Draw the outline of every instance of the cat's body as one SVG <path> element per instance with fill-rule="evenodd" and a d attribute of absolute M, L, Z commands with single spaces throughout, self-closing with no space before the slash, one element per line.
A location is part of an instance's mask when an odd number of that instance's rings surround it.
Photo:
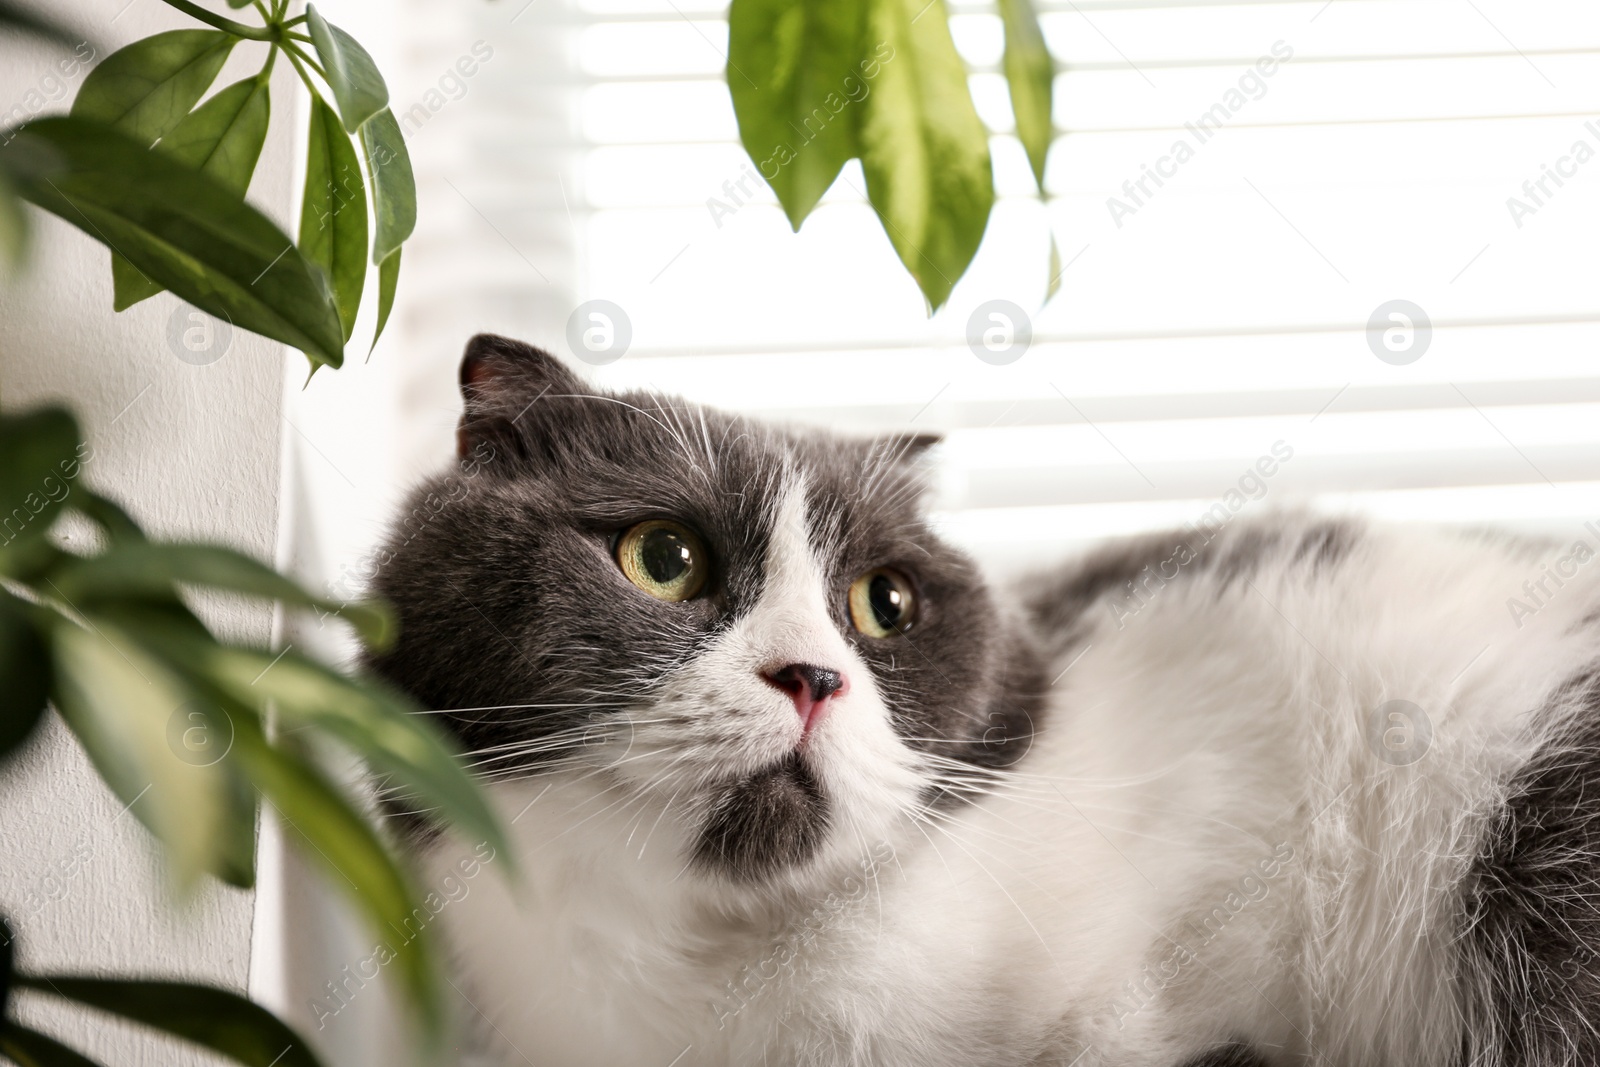
<path fill-rule="evenodd" d="M 918 518 L 917 441 L 875 446 L 779 432 L 656 398 L 601 399 L 531 350 L 481 338 L 468 348 L 463 449 L 497 454 L 501 467 L 435 484 L 456 502 L 437 528 L 409 537 L 380 583 L 412 635 L 378 666 L 436 709 L 464 709 L 449 719 L 488 772 L 527 875 L 520 890 L 487 883 L 442 916 L 476 1031 L 500 1064 L 949 1067 L 1118 1064 L 1546 1065 L 1595 1062 L 1600 853 L 1600 698 L 1592 681 L 1600 574 L 1566 548 L 1285 515 L 1200 526 L 1111 546 L 1018 588 L 989 594 L 966 562 L 934 540 Z M 664 518 L 687 524 L 710 565 L 704 591 L 680 602 L 654 599 L 621 576 L 617 533 Z M 893 633 L 856 614 L 852 579 L 887 567 L 920 613 Z M 432 837 L 418 849 L 425 878 L 442 878 L 474 845 Z M 821 663 L 847 684 L 830 694 L 779 669 Z"/>

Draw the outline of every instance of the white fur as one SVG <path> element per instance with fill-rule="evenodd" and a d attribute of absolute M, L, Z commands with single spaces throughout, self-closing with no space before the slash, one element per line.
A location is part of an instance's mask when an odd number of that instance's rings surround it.
<path fill-rule="evenodd" d="M 1317 1055 L 1324 1064 L 1452 1064 L 1460 1044 L 1449 948 L 1458 881 L 1506 771 L 1527 755 L 1519 724 L 1588 654 L 1575 622 L 1595 603 L 1595 576 L 1580 573 L 1519 627 L 1506 606 L 1544 566 L 1525 551 L 1442 532 L 1370 531 L 1331 582 L 1279 567 L 1224 587 L 1204 578 L 1158 588 L 1133 616 L 1094 608 L 1091 632 L 1060 656 L 1043 729 L 1021 767 L 978 803 L 916 815 L 920 759 L 897 739 L 869 672 L 832 624 L 795 490 L 773 543 L 765 599 L 588 764 L 495 787 L 495 799 L 513 831 L 527 878 L 518 890 L 489 884 L 443 916 L 476 1024 L 499 1065 L 669 1067 L 748 1065 L 938 1067 L 1179 1063 L 1209 1042 L 1242 1035 L 1271 1056 Z M 796 744 L 800 727 L 787 697 L 759 679 L 761 668 L 801 660 L 847 671 L 852 688 L 810 739 L 836 819 L 821 859 L 765 891 L 738 887 L 687 867 L 708 784 L 768 764 Z M 1408 766 L 1377 759 L 1367 729 L 1374 707 L 1398 698 L 1422 706 L 1433 724 L 1432 748 Z M 444 841 L 425 860 L 443 872 L 471 849 Z"/>

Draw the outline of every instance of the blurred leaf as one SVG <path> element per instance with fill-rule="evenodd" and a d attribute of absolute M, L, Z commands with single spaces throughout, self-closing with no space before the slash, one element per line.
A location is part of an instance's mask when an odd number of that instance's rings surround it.
<path fill-rule="evenodd" d="M 149 278 L 119 254 L 112 250 L 110 254 L 113 284 L 113 311 L 121 312 L 163 291 L 163 287 Z"/>
<path fill-rule="evenodd" d="M 1060 290 L 1063 271 L 1058 243 L 1052 230 L 1050 237 L 1048 264 L 1048 276 L 1045 303 L 1053 298 Z"/>
<path fill-rule="evenodd" d="M 79 36 L 65 26 L 48 20 L 30 8 L 13 3 L 9 0 L 0 0 L 0 28 L 27 33 L 67 45 L 78 43 Z"/>
<path fill-rule="evenodd" d="M 1052 106 L 1055 65 L 1044 39 L 1032 0 L 998 0 L 1005 33 L 1003 68 L 1007 79 L 1018 136 L 1026 150 L 1038 189 L 1043 193 L 1046 159 L 1053 136 Z"/>
<path fill-rule="evenodd" d="M 379 264 L 379 294 L 377 312 L 377 323 L 369 351 L 369 356 L 376 346 L 389 319 L 395 299 L 400 272 L 402 249 L 398 248 Z"/>
<path fill-rule="evenodd" d="M 299 247 L 309 260 L 322 268 L 330 278 L 340 312 L 345 342 L 351 337 L 360 304 L 367 268 L 368 229 L 366 193 L 359 160 L 351 140 L 333 110 L 319 98 L 312 99 L 305 183 L 299 234 Z"/>
<path fill-rule="evenodd" d="M 70 116 L 115 127 L 146 148 L 176 126 L 190 111 L 216 77 L 237 39 L 219 30 L 174 30 L 140 39 L 110 55 L 87 75 L 73 102 Z"/>
<path fill-rule="evenodd" d="M 20 746 L 32 733 L 43 715 L 48 700 L 51 682 L 49 651 L 31 619 L 28 606 L 0 589 L 0 757 Z"/>
<path fill-rule="evenodd" d="M 0 1031 L 0 1054 L 22 1067 L 100 1067 L 96 1063 L 50 1037 L 13 1023 L 7 1023 Z"/>
<path fill-rule="evenodd" d="M 377 218 L 377 229 L 372 252 L 372 263 L 380 264 L 412 234 L 416 221 L 416 189 L 410 159 L 400 127 L 391 111 L 385 109 L 364 125 L 361 132 L 373 185 L 373 200 Z"/>
<path fill-rule="evenodd" d="M 252 780 L 280 813 L 287 836 L 303 845 L 305 855 L 328 871 L 331 883 L 343 891 L 367 917 L 373 932 L 390 948 L 408 994 L 421 1014 L 422 1025 L 428 1034 L 439 1035 L 443 1017 L 429 932 L 425 926 L 408 938 L 406 921 L 412 919 L 413 897 L 406 880 L 368 824 L 320 771 L 302 758 L 268 744 L 257 726 L 241 726 L 236 735 L 235 756 L 245 765 Z"/>
<path fill-rule="evenodd" d="M 169 727 L 181 708 L 195 703 L 198 695 L 163 664 L 144 651 L 134 639 L 107 620 L 88 619 L 93 630 L 62 620 L 53 629 L 54 703 L 113 792 L 164 843 L 179 884 L 188 887 L 202 871 L 221 873 L 229 868 L 220 857 L 237 854 L 238 844 L 226 845 L 226 772 L 217 764 L 198 766 L 181 759 L 169 742 Z"/>
<path fill-rule="evenodd" d="M 843 164 L 859 153 L 856 131 L 861 104 L 852 100 L 852 92 L 870 91 L 870 81 L 863 76 L 867 62 L 862 47 L 863 5 L 857 0 L 733 0 L 729 12 L 727 77 L 743 145 L 778 198 L 796 231 L 838 175 Z"/>
<path fill-rule="evenodd" d="M 389 97 L 385 83 L 373 59 L 360 44 L 344 31 L 324 20 L 314 5 L 306 5 L 307 25 L 336 101 L 347 133 L 354 134 L 371 117 L 386 107 Z"/>
<path fill-rule="evenodd" d="M 20 266 L 25 257 L 30 229 L 26 212 L 13 184 L 4 172 L 0 170 L 0 259 L 13 267 Z"/>
<path fill-rule="evenodd" d="M 24 543 L 43 536 L 57 516 L 70 491 L 68 470 L 77 471 L 78 425 L 66 410 L 50 407 L 18 415 L 0 415 L 0 570 L 5 569 L 4 556 Z"/>
<path fill-rule="evenodd" d="M 236 994 L 217 987 L 173 982 L 104 979 L 76 976 L 38 975 L 18 977 L 18 985 L 111 1013 L 215 1051 L 250 1067 L 322 1067 L 320 1062 L 302 1038 L 264 1008 Z"/>
<path fill-rule="evenodd" d="M 101 528 L 111 542 L 140 542 L 146 539 L 142 530 L 127 512 L 111 500 L 80 487 L 78 495 L 74 498 L 73 506 Z"/>
<path fill-rule="evenodd" d="M 54 579 L 62 596 L 87 607 L 107 600 L 170 595 L 174 582 L 227 590 L 339 615 L 353 626 L 369 644 L 382 648 L 392 640 L 394 623 L 391 611 L 375 602 L 346 603 L 315 596 L 266 565 L 236 551 L 217 545 L 143 542 L 122 545 L 65 569 Z"/>
<path fill-rule="evenodd" d="M 272 222 L 212 179 L 98 125 L 69 117 L 31 122 L 0 154 L 0 167 L 11 172 L 23 195 L 126 256 L 138 269 L 196 307 L 241 328 L 296 346 L 312 360 L 338 366 L 342 360 L 342 327 L 325 279 Z"/>
<path fill-rule="evenodd" d="M 185 117 L 161 140 L 158 148 L 185 165 L 209 175 L 223 187 L 242 198 L 247 191 L 266 138 L 270 117 L 270 93 L 267 78 L 254 76 L 229 85 Z"/>
<path fill-rule="evenodd" d="M 866 40 L 878 42 L 879 53 L 887 54 L 873 90 L 863 101 L 860 136 L 868 196 L 899 256 L 935 311 L 944 304 L 978 248 L 995 198 L 987 134 L 970 97 L 967 71 L 953 44 L 942 0 L 868 0 Z"/>
<path fill-rule="evenodd" d="M 280 721 L 290 728 L 309 726 L 341 739 L 377 771 L 392 775 L 400 786 L 431 807 L 442 821 L 452 823 L 472 839 L 488 841 L 501 856 L 513 855 L 500 825 L 475 782 L 459 762 L 451 742 L 419 715 L 412 702 L 372 680 L 348 678 L 292 650 L 278 653 L 214 644 L 208 647 L 175 632 L 154 633 L 172 659 L 184 663 L 234 699 L 259 708 L 272 701 Z"/>

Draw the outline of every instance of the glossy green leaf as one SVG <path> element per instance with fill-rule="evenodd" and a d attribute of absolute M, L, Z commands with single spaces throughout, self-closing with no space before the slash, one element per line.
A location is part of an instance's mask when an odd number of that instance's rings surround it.
<path fill-rule="evenodd" d="M 163 287 L 152 280 L 122 256 L 113 251 L 110 255 L 113 284 L 113 311 L 121 312 L 163 291 Z"/>
<path fill-rule="evenodd" d="M 225 845 L 221 837 L 232 829 L 227 818 L 227 772 L 218 764 L 201 765 L 183 760 L 170 742 L 173 719 L 200 701 L 199 695 L 172 670 L 142 649 L 134 638 L 109 621 L 90 619 L 92 630 L 61 620 L 51 633 L 54 661 L 53 702 L 115 795 L 163 842 L 179 885 L 191 885 L 201 872 L 221 872 L 229 867 L 219 857 L 236 852 L 239 844 Z"/>
<path fill-rule="evenodd" d="M 20 266 L 25 257 L 30 231 L 29 221 L 23 203 L 10 179 L 4 172 L 0 170 L 0 261 L 14 268 Z"/>
<path fill-rule="evenodd" d="M 80 487 L 78 494 L 74 498 L 71 505 L 100 527 L 112 543 L 147 540 L 144 533 L 135 520 L 123 509 L 113 501 Z"/>
<path fill-rule="evenodd" d="M 46 408 L 22 414 L 0 416 L 0 557 L 21 544 L 43 536 L 53 522 L 72 490 L 70 483 L 81 467 L 76 454 L 81 440 L 75 419 L 62 408 Z M 0 558 L 0 571 L 6 566 Z"/>
<path fill-rule="evenodd" d="M 347 132 L 353 134 L 369 119 L 387 106 L 389 97 L 385 83 L 374 61 L 364 48 L 342 29 L 327 22 L 313 5 L 307 5 L 307 25 L 336 101 Z"/>
<path fill-rule="evenodd" d="M 268 219 L 209 177 L 98 125 L 71 118 L 35 120 L 0 152 L 0 168 L 8 169 L 25 197 L 118 251 L 146 275 L 196 307 L 241 328 L 290 344 L 317 362 L 338 366 L 342 360 L 343 329 L 324 276 L 295 249 L 292 242 Z"/>
<path fill-rule="evenodd" d="M 398 248 L 379 264 L 379 293 L 377 311 L 377 322 L 369 351 L 369 357 L 382 335 L 391 313 L 396 296 L 401 264 L 402 249 Z"/>
<path fill-rule="evenodd" d="M 5 591 L 0 589 L 0 757 L 22 744 L 32 733 L 43 714 L 48 700 L 51 682 L 49 651 L 31 618 L 28 607 Z"/>
<path fill-rule="evenodd" d="M 270 100 L 269 83 L 265 77 L 253 76 L 226 87 L 188 115 L 163 137 L 158 147 L 176 160 L 213 178 L 223 187 L 242 198 L 246 193 L 264 145 L 270 120 Z"/>
<path fill-rule="evenodd" d="M 372 263 L 380 264 L 412 234 L 416 221 L 416 188 L 410 159 L 400 127 L 391 111 L 386 109 L 373 117 L 362 129 L 361 133 L 373 186 L 373 199 L 377 220 L 376 232 L 372 252 Z"/>
<path fill-rule="evenodd" d="M 252 77 L 225 88 L 181 120 L 156 146 L 181 163 L 207 174 L 242 199 L 245 195 L 266 137 L 270 116 L 268 84 L 264 78 Z M 146 276 L 116 252 L 111 253 L 115 311 L 121 311 L 162 291 L 163 287 Z"/>
<path fill-rule="evenodd" d="M 733 0 L 729 12 L 727 79 L 744 147 L 778 198 L 795 230 L 838 176 L 843 164 L 859 153 L 856 131 L 861 101 L 870 92 L 878 64 L 862 49 L 863 5 L 859 0 Z"/>
<path fill-rule="evenodd" d="M 18 977 L 18 985 L 104 1011 L 218 1052 L 247 1067 L 322 1067 L 308 1043 L 266 1009 L 228 990 L 206 985 L 161 981 L 122 980 L 60 975 L 39 975 Z"/>
<path fill-rule="evenodd" d="M 1045 303 L 1054 298 L 1060 290 L 1063 271 L 1058 243 L 1053 232 L 1050 236 L 1048 263 L 1048 274 Z"/>
<path fill-rule="evenodd" d="M 1055 63 L 1046 45 L 1032 0 L 998 0 L 1005 36 L 1003 67 L 1007 80 L 1018 135 L 1027 153 L 1039 191 L 1044 192 L 1044 175 L 1047 155 L 1053 136 L 1053 90 Z"/>
<path fill-rule="evenodd" d="M 429 929 L 413 917 L 414 898 L 407 881 L 369 825 L 318 769 L 298 756 L 268 744 L 259 731 L 241 727 L 235 741 L 235 755 L 281 816 L 287 836 L 302 845 L 305 855 L 329 873 L 331 883 L 346 893 L 369 921 L 372 931 L 394 956 L 392 964 L 420 1014 L 425 1031 L 437 1035 L 443 1019 Z"/>
<path fill-rule="evenodd" d="M 70 113 L 73 117 L 113 126 L 147 148 L 173 128 L 189 113 L 215 79 L 237 39 L 219 30 L 175 30 L 143 38 L 113 53 L 90 72 L 76 95 Z"/>
<path fill-rule="evenodd" d="M 393 638 L 394 616 L 386 607 L 374 602 L 347 603 L 316 596 L 264 564 L 233 550 L 216 545 L 144 542 L 121 545 L 64 570 L 54 579 L 62 595 L 85 607 L 109 600 L 170 595 L 175 582 L 231 591 L 337 615 L 351 624 L 373 647 L 383 647 Z"/>
<path fill-rule="evenodd" d="M 967 71 L 952 41 L 942 0 L 868 0 L 867 41 L 875 41 L 884 59 L 872 93 L 862 103 L 861 146 L 868 196 L 901 260 L 918 284 L 932 309 L 942 306 L 971 261 L 982 238 L 995 199 L 987 133 L 976 112 L 968 88 Z"/>
<path fill-rule="evenodd" d="M 366 194 L 359 158 L 337 115 L 321 99 L 312 99 L 305 182 L 298 246 L 310 261 L 321 267 L 330 278 L 340 313 L 345 341 L 351 337 L 360 305 L 367 269 L 368 227 Z"/>
<path fill-rule="evenodd" d="M 0 0 L 0 30 L 19 31 L 67 45 L 78 43 L 79 36 L 67 27 L 43 17 L 34 9 L 13 3 L 9 0 Z"/>
<path fill-rule="evenodd" d="M 7 1024 L 0 1032 L 0 1054 L 21 1067 L 100 1067 L 95 1062 L 48 1036 L 16 1024 Z"/>

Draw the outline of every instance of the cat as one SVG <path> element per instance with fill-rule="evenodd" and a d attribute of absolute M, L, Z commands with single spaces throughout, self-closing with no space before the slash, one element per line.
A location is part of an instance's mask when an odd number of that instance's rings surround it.
<path fill-rule="evenodd" d="M 479 335 L 464 354 L 458 467 L 418 489 L 428 519 L 396 533 L 374 589 L 397 607 L 402 636 L 370 665 L 411 694 L 458 739 L 508 826 L 525 876 L 519 886 L 486 879 L 439 916 L 469 1023 L 492 1063 L 567 1067 L 1007 1067 L 1341 1065 L 1532 1067 L 1600 1063 L 1600 582 L 1592 548 L 1283 511 L 1121 540 L 999 588 L 932 530 L 922 508 L 936 437 L 906 433 L 868 440 L 769 425 L 658 394 L 598 392 L 541 349 Z M 482 855 L 481 844 L 419 830 L 413 848 L 425 884 Z"/>

